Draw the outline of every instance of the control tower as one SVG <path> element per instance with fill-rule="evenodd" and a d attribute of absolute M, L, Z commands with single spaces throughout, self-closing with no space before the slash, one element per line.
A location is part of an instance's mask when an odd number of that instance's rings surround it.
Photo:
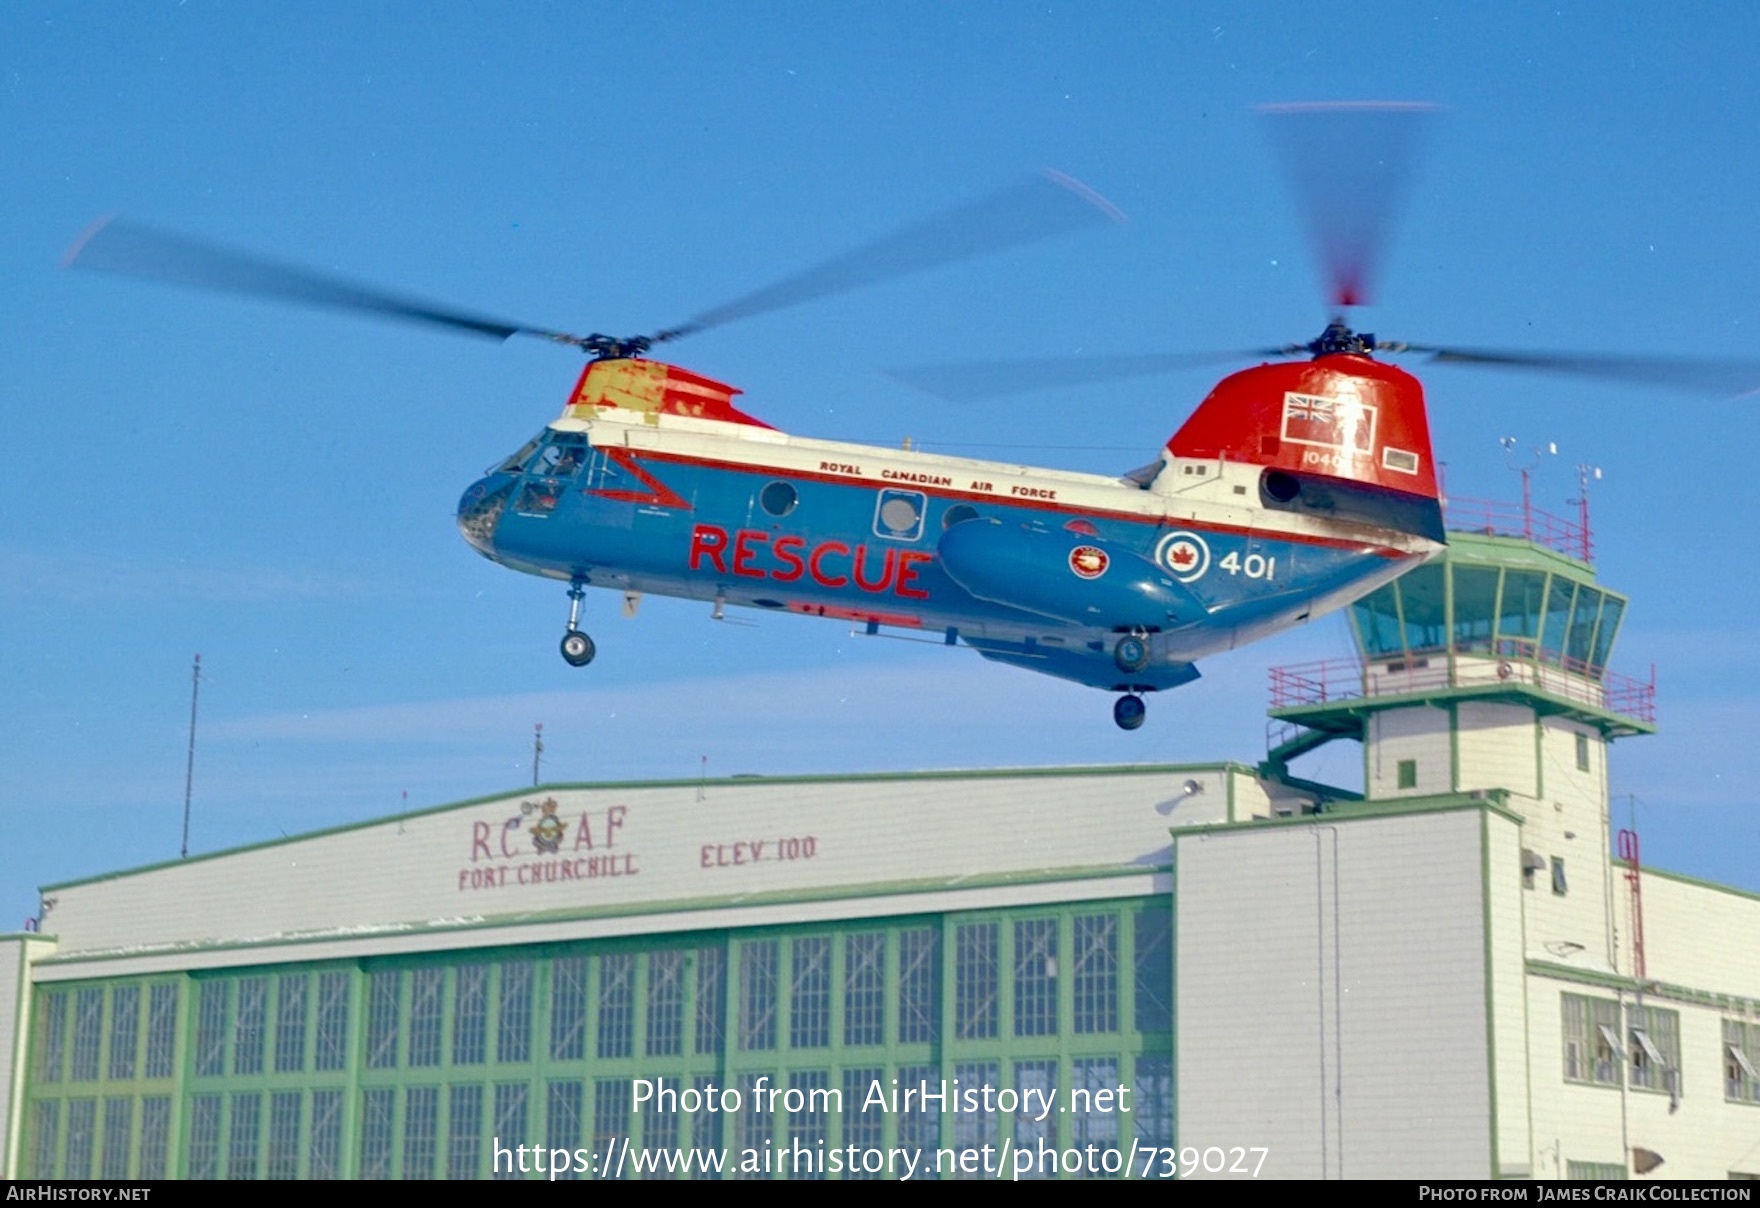
<path fill-rule="evenodd" d="M 1605 872 L 1611 845 L 1606 755 L 1613 739 L 1654 732 L 1654 673 L 1642 682 L 1608 670 L 1628 599 L 1596 581 L 1587 519 L 1573 523 L 1532 510 L 1457 500 L 1449 502 L 1449 545 L 1441 556 L 1362 599 L 1349 612 L 1358 656 L 1272 670 L 1273 737 L 1263 773 L 1319 796 L 1321 809 L 1350 808 L 1357 796 L 1296 780 L 1288 772 L 1291 761 L 1335 738 L 1361 741 L 1364 759 L 1362 804 L 1453 795 L 1494 795 L 1523 819 L 1522 875 L 1525 887 L 1536 890 L 1530 910 L 1530 936 L 1600 934 L 1610 914 Z M 1607 950 L 1596 963 L 1616 969 L 1619 955 Z"/>

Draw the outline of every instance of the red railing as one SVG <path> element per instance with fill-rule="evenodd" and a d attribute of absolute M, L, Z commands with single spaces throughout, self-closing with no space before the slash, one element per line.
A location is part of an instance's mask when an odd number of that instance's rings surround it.
<path fill-rule="evenodd" d="M 1586 524 L 1563 519 L 1521 503 L 1453 497 L 1444 499 L 1445 526 L 1449 529 L 1462 532 L 1523 538 L 1586 563 L 1593 563 L 1593 536 Z"/>
<path fill-rule="evenodd" d="M 1505 685 L 1525 687 L 1654 725 L 1655 718 L 1655 669 L 1648 683 L 1605 670 L 1592 674 L 1589 666 L 1565 657 L 1556 662 L 1534 658 L 1498 658 L 1488 654 L 1464 655 L 1438 651 L 1409 657 L 1363 662 L 1351 657 L 1270 668 L 1271 707 L 1278 709 L 1357 699 L 1370 695 L 1389 696 L 1448 688 Z"/>

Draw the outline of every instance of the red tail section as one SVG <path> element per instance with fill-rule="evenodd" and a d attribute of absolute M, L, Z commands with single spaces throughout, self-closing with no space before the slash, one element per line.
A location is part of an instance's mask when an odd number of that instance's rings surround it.
<path fill-rule="evenodd" d="M 635 358 L 595 360 L 587 366 L 564 413 L 571 418 L 594 419 L 596 410 L 619 409 L 652 415 L 667 414 L 744 424 L 763 428 L 772 427 L 734 407 L 731 400 L 740 390 L 666 363 Z"/>
<path fill-rule="evenodd" d="M 1314 475 L 1434 500 L 1438 494 L 1422 386 L 1410 373 L 1363 356 L 1336 353 L 1310 361 L 1266 364 L 1231 375 L 1218 384 L 1166 446 L 1175 457 L 1224 460 L 1283 470 L 1303 480 Z"/>

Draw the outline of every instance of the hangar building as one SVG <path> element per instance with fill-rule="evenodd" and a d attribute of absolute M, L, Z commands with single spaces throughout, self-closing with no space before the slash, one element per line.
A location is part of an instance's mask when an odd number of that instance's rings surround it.
<path fill-rule="evenodd" d="M 548 1177 L 553 1165 L 584 1177 L 971 1177 L 1115 1174 L 1196 1177 L 1754 1177 L 1760 1159 L 1760 897 L 1610 859 L 1609 744 L 1653 731 L 1653 688 L 1607 670 L 1626 599 L 1595 582 L 1584 535 L 1533 533 L 1455 533 L 1447 553 L 1353 608 L 1359 658 L 1272 673 L 1277 740 L 1264 762 L 548 786 L 45 888 L 38 930 L 0 936 L 0 1129 L 7 1176 L 33 1178 Z M 1363 744 L 1364 793 L 1303 781 L 1290 762 L 1332 739 Z"/>

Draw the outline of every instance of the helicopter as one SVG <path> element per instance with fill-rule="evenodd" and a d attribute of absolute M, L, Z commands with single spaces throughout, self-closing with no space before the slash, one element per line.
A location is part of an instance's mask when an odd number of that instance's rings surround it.
<path fill-rule="evenodd" d="M 970 394 L 1000 393 L 1069 375 L 1118 378 L 1230 357 L 1264 362 L 1223 377 L 1145 467 L 1110 476 L 794 436 L 737 406 L 738 388 L 651 356 L 655 347 L 737 319 L 1117 218 L 1111 203 L 1071 178 L 1047 172 L 647 336 L 580 335 L 468 313 L 148 228 L 110 220 L 80 239 L 64 264 L 407 320 L 500 339 L 522 334 L 576 347 L 590 357 L 557 419 L 463 491 L 455 518 L 466 543 L 495 564 L 565 584 L 569 605 L 560 653 L 575 668 L 592 663 L 597 646 L 580 624 L 588 587 L 620 592 L 630 614 L 646 594 L 710 602 L 716 620 L 730 608 L 824 618 L 975 650 L 985 658 L 1114 693 L 1113 721 L 1131 731 L 1146 721 L 1145 695 L 1195 681 L 1199 661 L 1345 607 L 1439 553 L 1447 542 L 1422 383 L 1376 353 L 1417 353 L 1438 361 L 1647 379 L 1715 390 L 1754 366 L 1635 358 L 1489 352 L 1379 341 L 1349 326 L 1346 310 L 1363 304 L 1408 134 L 1428 106 L 1331 104 L 1276 107 L 1272 114 L 1298 147 L 1327 146 L 1325 170 L 1306 173 L 1334 314 L 1318 337 L 1303 343 L 1235 352 L 981 366 Z M 896 374 L 908 384 L 958 380 L 958 368 L 929 366 Z M 1369 152 L 1341 171 L 1339 147 Z"/>

